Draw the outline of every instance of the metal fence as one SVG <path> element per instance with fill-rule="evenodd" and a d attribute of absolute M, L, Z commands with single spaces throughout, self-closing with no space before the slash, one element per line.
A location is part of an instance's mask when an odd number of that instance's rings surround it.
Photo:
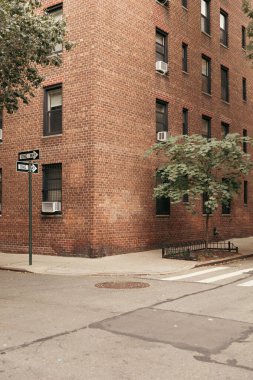
<path fill-rule="evenodd" d="M 234 252 L 238 253 L 238 249 L 231 241 L 225 242 L 208 242 L 208 246 L 206 247 L 206 240 L 197 240 L 193 241 L 184 242 L 168 244 L 162 248 L 162 258 L 171 258 L 187 260 L 196 260 L 198 255 L 194 252 L 206 250 L 206 248 L 209 250 L 216 250 L 223 251 Z"/>

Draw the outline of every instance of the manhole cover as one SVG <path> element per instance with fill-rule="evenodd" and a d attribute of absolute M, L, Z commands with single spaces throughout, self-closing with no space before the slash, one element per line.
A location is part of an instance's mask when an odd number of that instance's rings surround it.
<path fill-rule="evenodd" d="M 141 288 L 145 288 L 150 286 L 150 284 L 142 282 L 130 282 L 123 281 L 119 282 L 107 282 L 99 283 L 95 284 L 96 287 L 101 288 L 120 289 L 132 289 Z"/>

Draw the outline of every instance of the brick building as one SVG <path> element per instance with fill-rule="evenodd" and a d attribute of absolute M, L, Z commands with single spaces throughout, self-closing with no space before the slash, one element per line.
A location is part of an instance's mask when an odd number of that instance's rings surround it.
<path fill-rule="evenodd" d="M 36 148 L 40 150 L 39 174 L 33 176 L 33 210 L 34 252 L 43 254 L 87 256 L 98 256 L 160 247 L 162 242 L 201 238 L 205 220 L 200 202 L 198 216 L 191 216 L 182 205 L 170 205 L 165 201 L 155 201 L 152 197 L 156 164 L 154 158 L 146 159 L 143 154 L 156 140 L 158 131 L 174 134 L 197 133 L 220 138 L 228 132 L 252 135 L 253 97 L 253 71 L 246 59 L 245 45 L 247 20 L 241 9 L 241 0 L 230 1 L 222 0 L 171 0 L 167 1 L 105 0 L 88 1 L 68 0 L 43 0 L 43 7 L 56 17 L 66 16 L 70 38 L 77 46 L 69 53 L 63 52 L 63 64 L 61 68 L 49 68 L 45 69 L 46 79 L 29 106 L 21 106 L 19 111 L 13 115 L 4 114 L 1 122 L 2 140 L 0 146 L 0 250 L 8 252 L 27 252 L 28 240 L 28 175 L 16 172 L 17 152 Z M 252 190 L 253 182 L 250 177 L 245 183 L 239 197 L 233 202 L 230 210 L 221 208 L 211 219 L 212 227 L 216 227 L 221 237 L 253 235 L 253 201 Z"/>

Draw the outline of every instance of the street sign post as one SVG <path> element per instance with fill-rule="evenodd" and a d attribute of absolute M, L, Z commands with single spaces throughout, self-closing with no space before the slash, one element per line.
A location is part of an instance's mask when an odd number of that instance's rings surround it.
<path fill-rule="evenodd" d="M 34 150 L 21 152 L 18 153 L 18 160 L 20 161 L 37 160 L 39 159 L 39 150 L 37 149 Z"/>
<path fill-rule="evenodd" d="M 28 188 L 29 194 L 29 265 L 32 265 L 32 174 L 37 174 L 39 171 L 38 164 L 32 162 L 32 160 L 36 160 L 39 159 L 39 150 L 34 150 L 30 151 L 18 152 L 18 160 L 16 164 L 16 170 L 19 172 L 23 172 L 28 173 L 29 177 L 28 183 L 29 189 Z M 27 161 L 29 162 L 24 162 Z"/>

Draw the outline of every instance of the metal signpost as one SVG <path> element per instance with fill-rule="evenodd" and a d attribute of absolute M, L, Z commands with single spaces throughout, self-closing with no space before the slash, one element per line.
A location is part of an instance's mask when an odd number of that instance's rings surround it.
<path fill-rule="evenodd" d="M 39 158 L 39 150 L 35 150 L 31 151 L 19 152 L 18 157 L 19 161 L 17 161 L 16 168 L 17 172 L 25 172 L 29 174 L 29 185 L 28 183 L 29 189 L 29 265 L 32 265 L 32 174 L 37 174 L 39 170 L 38 169 L 38 164 L 32 162 L 32 160 L 40 159 Z M 29 162 L 25 162 L 23 161 L 28 161 Z"/>

